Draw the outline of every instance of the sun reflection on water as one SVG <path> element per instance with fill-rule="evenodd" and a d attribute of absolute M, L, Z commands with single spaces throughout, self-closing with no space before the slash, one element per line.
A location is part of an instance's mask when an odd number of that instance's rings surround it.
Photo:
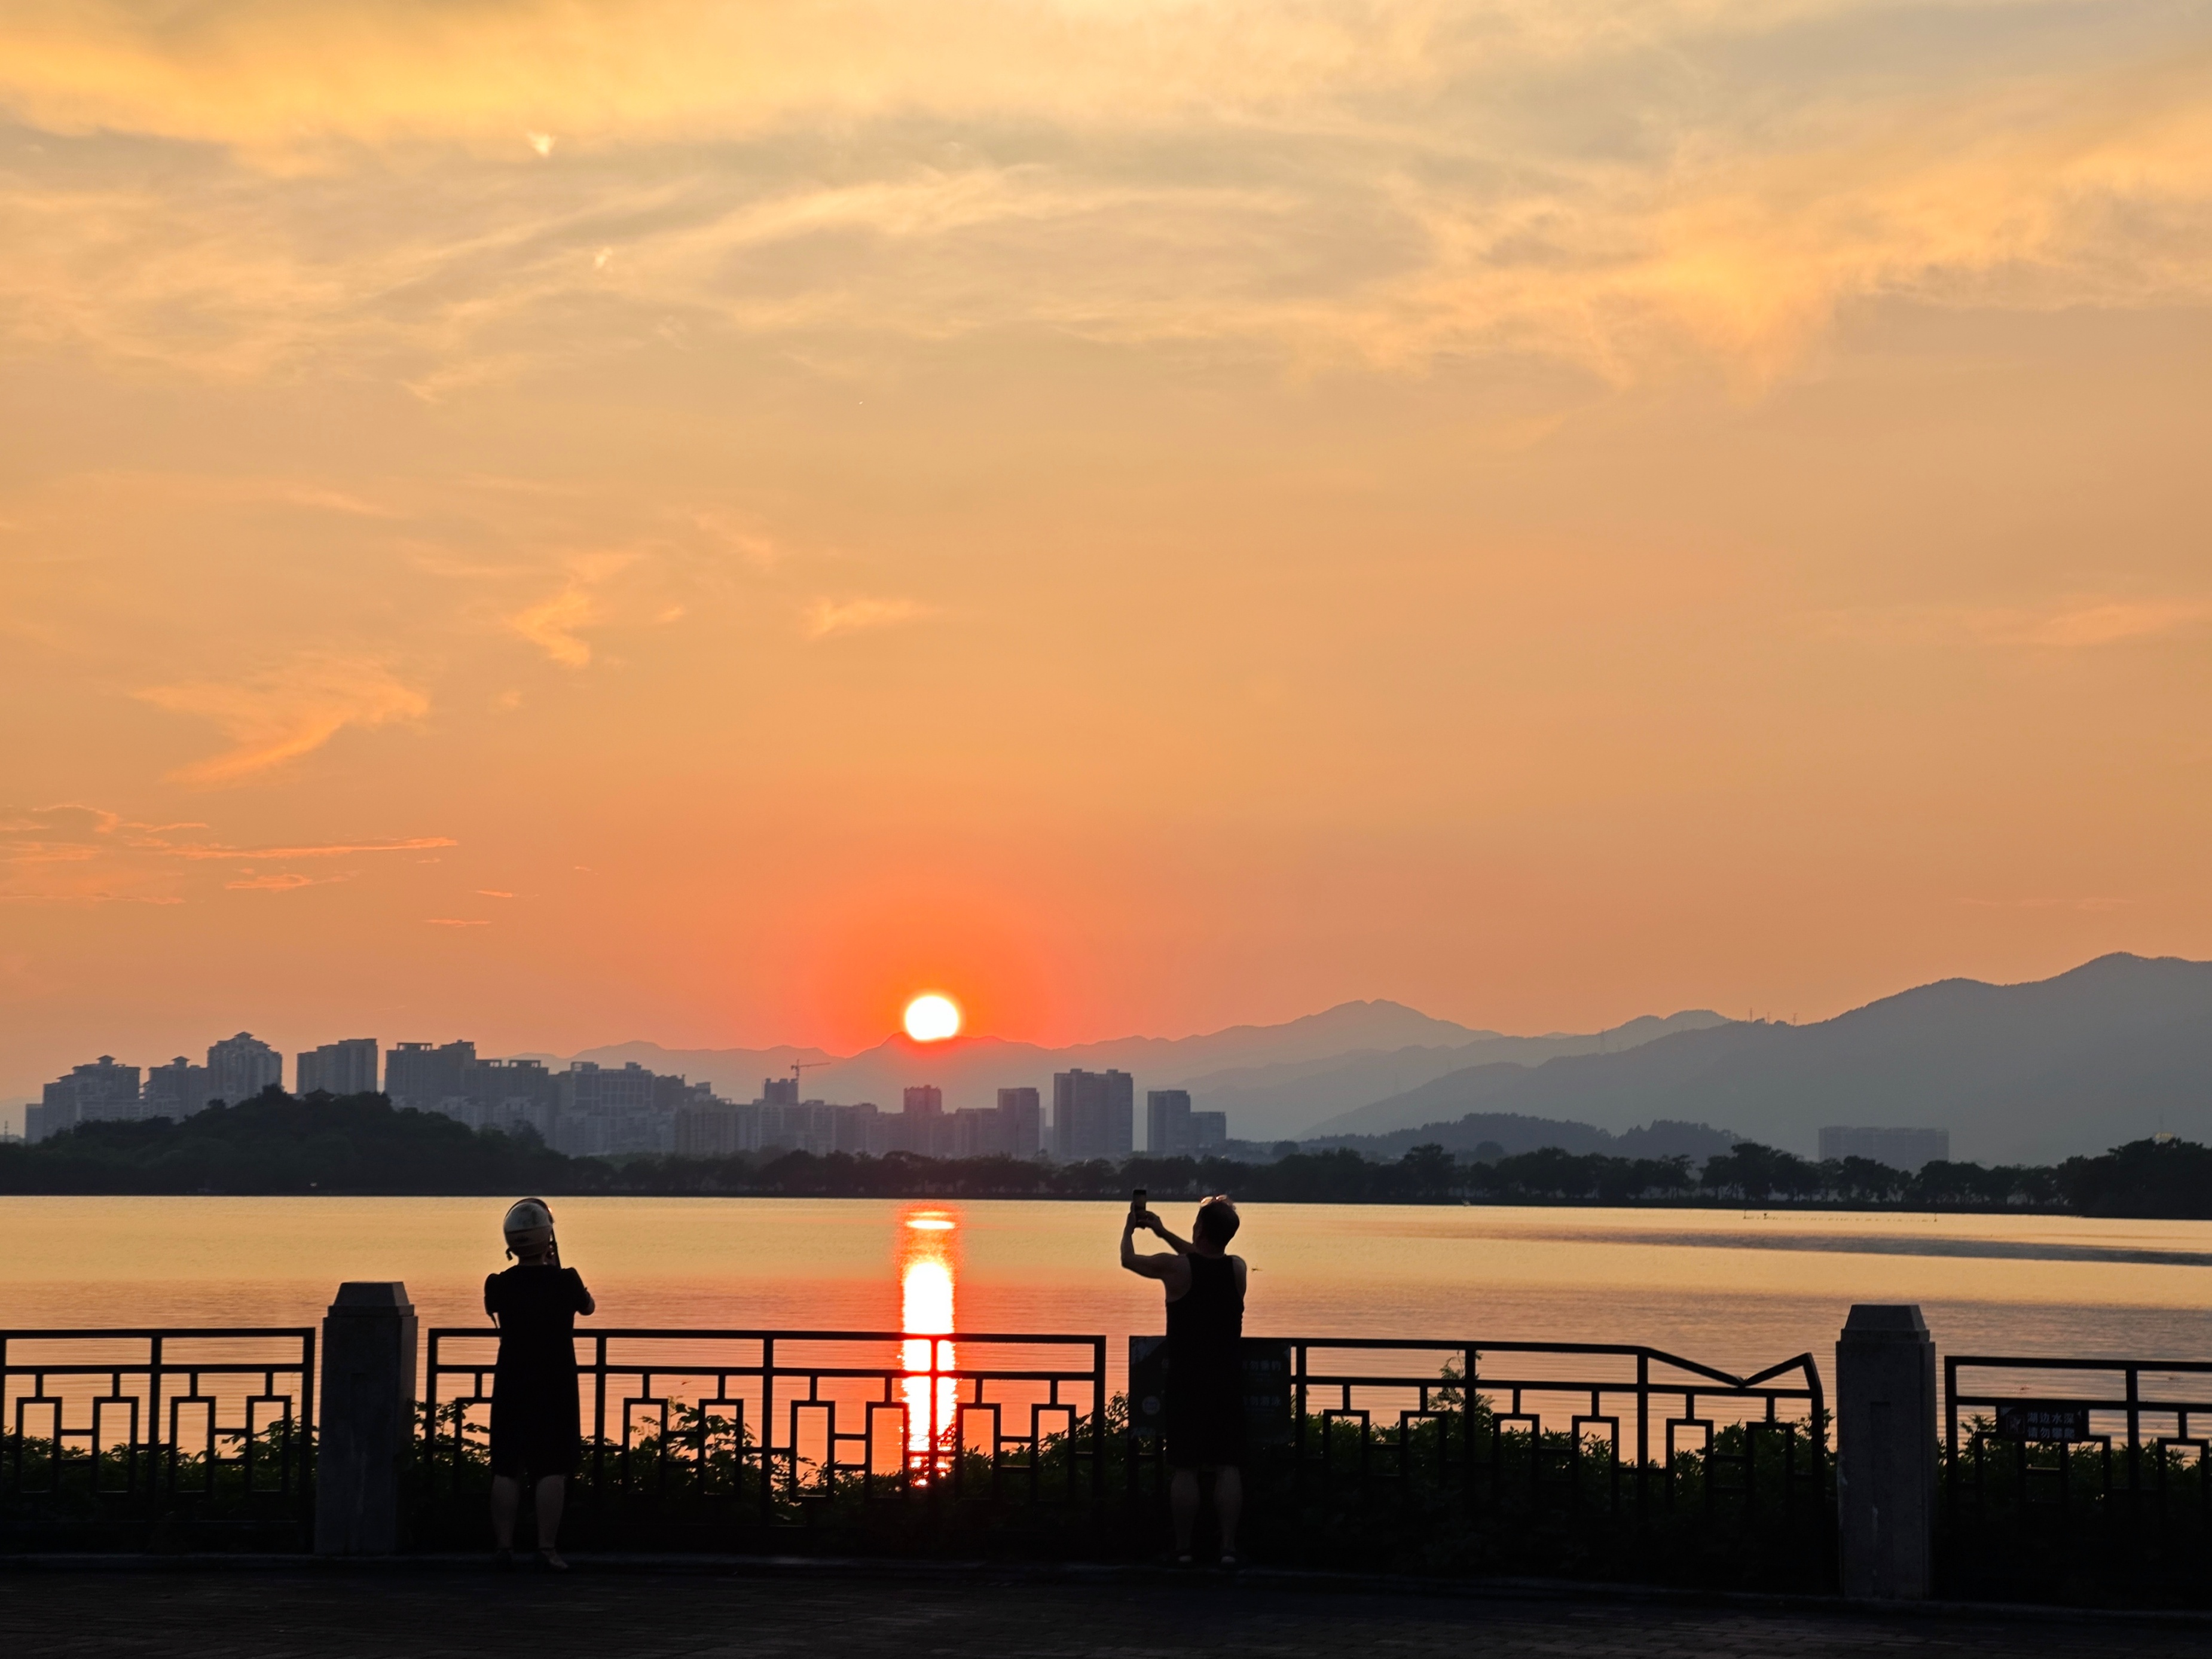
<path fill-rule="evenodd" d="M 930 1375 L 933 1346 L 939 1370 L 955 1366 L 955 1344 L 937 1339 L 955 1330 L 955 1273 L 951 1237 L 957 1224 L 953 1218 L 940 1212 L 923 1212 L 906 1216 L 901 1260 L 902 1368 L 908 1373 L 902 1388 L 908 1414 L 908 1462 L 926 1472 L 934 1466 L 933 1450 L 948 1447 L 957 1425 L 957 1381 L 939 1376 L 933 1391 Z"/>

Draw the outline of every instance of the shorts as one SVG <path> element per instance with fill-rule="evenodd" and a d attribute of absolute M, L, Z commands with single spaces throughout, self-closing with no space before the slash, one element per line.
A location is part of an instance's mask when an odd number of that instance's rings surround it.
<path fill-rule="evenodd" d="M 1245 1413 L 1240 1371 L 1221 1368 L 1210 1374 L 1185 1379 L 1170 1371 L 1164 1403 L 1164 1440 L 1167 1464 L 1176 1469 L 1242 1466 L 1246 1453 Z"/>

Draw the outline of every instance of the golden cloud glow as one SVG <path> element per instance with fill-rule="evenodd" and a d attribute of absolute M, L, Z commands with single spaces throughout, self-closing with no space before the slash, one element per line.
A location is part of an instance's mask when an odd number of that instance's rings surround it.
<path fill-rule="evenodd" d="M 932 614 L 932 607 L 910 599 L 858 597 L 844 600 L 818 599 L 806 606 L 801 629 L 808 640 L 819 641 L 837 635 L 888 628 L 919 620 Z"/>
<path fill-rule="evenodd" d="M 179 781 L 205 788 L 236 783 L 312 753 L 348 726 L 374 727 L 396 720 L 419 719 L 429 710 L 428 698 L 374 660 L 310 654 L 235 682 L 204 681 L 144 689 L 137 696 L 160 708 L 205 719 L 216 726 L 234 744 L 222 754 L 179 768 L 171 775 Z"/>
<path fill-rule="evenodd" d="M 573 337 L 532 322 L 586 307 L 626 313 L 623 333 L 865 331 L 935 339 L 977 329 L 1042 325 L 1104 340 L 1237 341 L 1310 362 L 1416 368 L 1445 353 L 1536 351 L 1620 380 L 1698 353 L 1760 382 L 1799 360 L 1843 304 L 1890 295 L 2028 307 L 2200 301 L 2212 242 L 2212 56 L 2112 53 L 1938 84 L 1906 63 L 1879 97 L 1827 99 L 1793 33 L 1881 33 L 1883 12 L 1862 3 L 1718 8 L 1621 1 L 1573 6 L 1342 0 L 1290 12 L 1253 4 L 713 5 L 683 0 L 576 9 L 515 0 L 478 6 L 273 5 L 159 19 L 127 4 L 12 7 L 0 33 L 0 101 L 61 136 L 109 131 L 224 147 L 151 185 L 92 170 L 0 190 L 15 257 L 0 274 L 0 329 L 231 376 L 320 361 L 380 364 L 433 399 L 574 351 Z M 515 617 L 559 663 L 584 665 L 584 598 L 564 592 Z M 834 181 L 789 149 L 823 121 L 854 125 Z M 1682 52 L 1716 59 L 1711 90 L 1685 100 L 1659 70 Z M 1755 44 L 1773 67 L 1765 81 L 1727 67 Z M 1531 76 L 1563 88 L 1540 112 L 1519 91 Z M 563 137 L 532 123 L 557 109 Z"/>

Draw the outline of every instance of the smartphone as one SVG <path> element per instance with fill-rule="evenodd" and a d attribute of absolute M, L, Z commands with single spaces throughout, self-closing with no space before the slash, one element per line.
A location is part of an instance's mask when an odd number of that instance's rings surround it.
<path fill-rule="evenodd" d="M 1146 1189 L 1137 1188 L 1133 1190 L 1131 1210 L 1133 1215 L 1143 1215 L 1146 1209 Z"/>

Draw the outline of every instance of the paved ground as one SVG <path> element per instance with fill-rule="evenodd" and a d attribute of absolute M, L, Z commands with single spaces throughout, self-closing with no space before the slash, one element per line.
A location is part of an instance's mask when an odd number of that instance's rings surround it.
<path fill-rule="evenodd" d="M 1078 1659 L 1163 1659 L 1188 1655 L 1344 1659 L 1826 1659 L 1826 1656 L 2065 1656 L 2200 1655 L 2212 1641 L 2212 1626 L 2068 1617 L 1900 1615 L 1582 1597 L 1442 1597 L 1317 1589 L 1264 1580 L 1041 1582 L 988 1576 L 886 1578 L 854 1573 L 588 1571 L 562 1579 L 423 1567 L 373 1571 L 297 1568 L 87 1572 L 52 1568 L 0 1570 L 0 1649 L 13 1659 L 65 1656 L 192 1656 L 194 1659 L 345 1659 L 369 1656 L 628 1659 L 629 1656 L 769 1656 Z"/>

